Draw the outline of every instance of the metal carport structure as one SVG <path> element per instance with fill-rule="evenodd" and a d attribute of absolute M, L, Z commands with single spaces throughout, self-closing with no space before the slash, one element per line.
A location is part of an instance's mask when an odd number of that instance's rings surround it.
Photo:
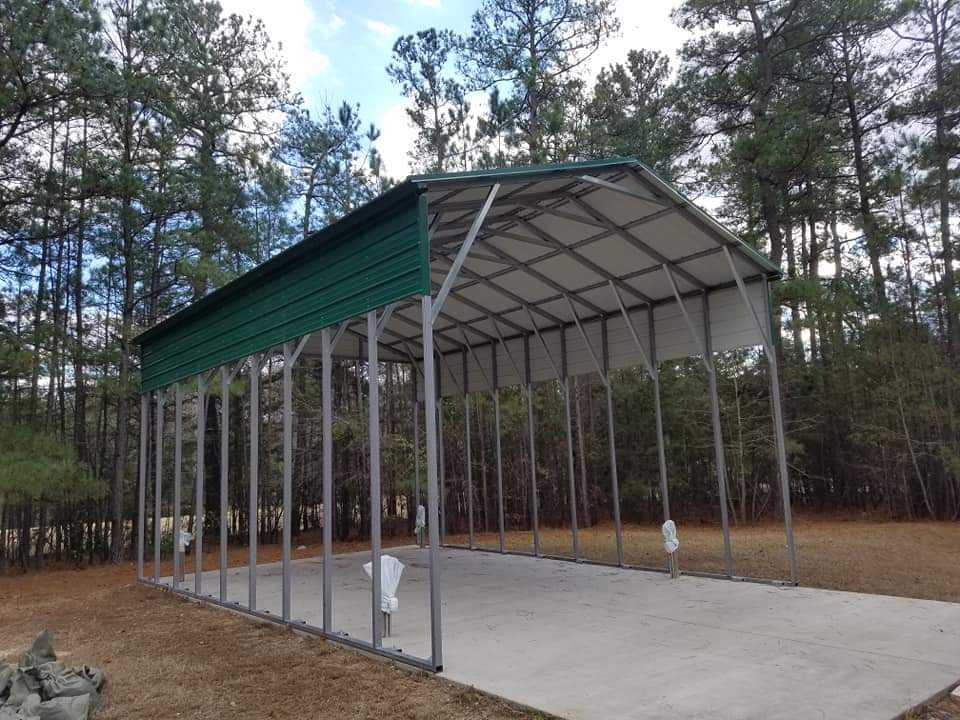
<path fill-rule="evenodd" d="M 726 474 L 713 353 L 745 346 L 762 345 L 768 361 L 774 433 L 791 584 L 797 581 L 777 360 L 773 347 L 768 281 L 780 276 L 777 268 L 632 157 L 608 160 L 412 177 L 361 208 L 141 334 L 142 384 L 137 568 L 139 581 L 160 586 L 163 407 L 172 396 L 175 407 L 174 438 L 173 536 L 180 530 L 184 386 L 196 383 L 198 456 L 202 456 L 207 391 L 216 377 L 221 380 L 220 593 L 203 593 L 199 571 L 192 591 L 178 586 L 178 555 L 169 589 L 321 634 L 329 638 L 433 670 L 442 670 L 441 589 L 438 554 L 444 543 L 438 407 L 444 397 L 458 397 L 469 407 L 471 392 L 490 393 L 495 413 L 498 549 L 505 553 L 500 434 L 499 390 L 516 385 L 525 388 L 531 454 L 535 453 L 532 384 L 553 379 L 561 384 L 565 405 L 570 498 L 576 497 L 570 413 L 570 377 L 597 372 L 606 391 L 612 507 L 619 566 L 624 566 L 610 370 L 641 365 L 652 380 L 663 518 L 671 518 L 660 406 L 658 364 L 664 360 L 699 355 L 708 377 L 726 577 L 735 578 L 730 542 Z M 362 357 L 375 369 L 382 360 L 414 365 L 424 408 L 429 556 L 430 656 L 417 658 L 384 647 L 378 573 L 373 573 L 370 641 L 340 634 L 333 625 L 331 569 L 333 505 L 331 370 L 334 359 Z M 258 611 L 255 572 L 249 572 L 247 607 L 226 601 L 229 382 L 245 367 L 249 368 L 251 418 L 258 414 L 261 371 L 265 355 L 283 350 L 283 514 L 290 518 L 292 487 L 292 367 L 303 354 L 319 355 L 322 367 L 323 623 L 317 628 L 291 619 L 291 527 L 285 520 L 282 531 L 282 612 L 279 617 Z M 379 567 L 381 552 L 379 382 L 369 382 L 370 543 L 373 566 Z M 153 470 L 154 571 L 145 575 L 146 488 Z M 258 423 L 250 422 L 249 516 L 257 516 Z M 531 461 L 530 491 L 534 554 L 540 555 L 536 463 Z M 204 462 L 197 462 L 194 511 L 199 525 L 204 517 Z M 159 408 L 153 458 L 148 457 L 150 403 Z M 573 559 L 580 561 L 575 500 L 570 503 Z M 249 567 L 257 562 L 257 523 L 250 523 Z M 200 568 L 202 531 L 193 548 Z M 475 550 L 472 508 L 468 546 Z"/>

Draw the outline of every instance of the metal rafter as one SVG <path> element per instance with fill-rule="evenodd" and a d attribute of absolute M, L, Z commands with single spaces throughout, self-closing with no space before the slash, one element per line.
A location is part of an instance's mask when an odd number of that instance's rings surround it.
<path fill-rule="evenodd" d="M 562 285 L 543 273 L 525 264 L 521 263 L 522 267 L 516 269 L 519 271 L 524 272 L 532 277 L 558 292 L 563 294 L 568 293 L 574 295 L 575 299 L 585 307 L 598 314 L 604 314 L 603 309 L 590 301 L 572 293 Z M 496 246 L 488 244 L 487 246 L 497 254 L 502 256 L 507 259 L 517 263 L 521 262 Z"/>
<path fill-rule="evenodd" d="M 474 218 L 467 235 L 459 249 L 457 254 L 436 296 L 432 319 L 435 322 L 448 295 L 457 277 L 496 196 L 500 188 L 500 183 L 495 183 L 491 187 L 483 204 Z"/>
<path fill-rule="evenodd" d="M 589 213 L 607 227 L 640 251 L 656 262 L 663 264 L 672 264 L 671 260 L 661 253 L 636 237 L 618 225 L 604 213 L 595 208 L 586 201 L 576 197 L 571 197 L 572 201 L 585 212 Z M 707 287 L 705 283 L 688 271 L 678 267 L 675 272 L 698 289 L 703 290 Z"/>
<path fill-rule="evenodd" d="M 616 276 L 588 258 L 576 252 L 548 233 L 526 219 L 521 219 L 519 223 L 553 245 L 557 249 L 567 256 L 606 280 L 616 283 L 621 289 L 628 292 L 644 302 L 651 303 L 652 299 L 645 294 L 622 281 Z"/>

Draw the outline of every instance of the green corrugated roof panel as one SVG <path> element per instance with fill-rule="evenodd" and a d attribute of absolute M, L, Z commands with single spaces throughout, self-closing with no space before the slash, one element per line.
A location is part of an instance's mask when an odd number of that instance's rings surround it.
<path fill-rule="evenodd" d="M 142 349 L 141 385 L 144 391 L 160 388 L 210 369 L 393 302 L 429 290 L 429 272 L 426 250 L 425 204 L 416 187 L 407 183 L 275 257 L 136 338 Z"/>

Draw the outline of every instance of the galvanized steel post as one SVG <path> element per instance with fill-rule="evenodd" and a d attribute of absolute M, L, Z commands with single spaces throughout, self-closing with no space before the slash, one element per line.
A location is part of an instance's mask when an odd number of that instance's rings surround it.
<path fill-rule="evenodd" d="M 368 417 L 369 439 L 371 538 L 372 602 L 372 641 L 375 648 L 382 647 L 383 623 L 381 592 L 382 576 L 381 559 L 381 517 L 382 513 L 380 449 L 379 396 L 379 373 L 377 315 L 376 311 L 369 311 L 367 315 L 368 359 L 368 388 L 369 408 Z"/>
<path fill-rule="evenodd" d="M 663 428 L 661 398 L 656 343 L 655 310 L 651 305 L 648 309 L 649 361 L 651 368 L 650 376 L 653 384 L 653 392 L 658 460 L 663 512 L 663 521 L 666 522 L 671 519 L 665 449 L 665 444 Z"/>
<path fill-rule="evenodd" d="M 422 344 L 423 348 L 425 413 L 427 462 L 428 527 L 430 546 L 430 616 L 431 638 L 431 661 L 435 669 L 442 669 L 441 582 L 439 564 L 440 541 L 439 526 L 438 491 L 437 423 L 434 354 L 432 319 L 432 300 L 429 294 L 421 297 Z"/>
<path fill-rule="evenodd" d="M 157 416 L 156 422 L 155 457 L 154 523 L 154 581 L 159 583 L 160 577 L 161 549 L 161 528 L 162 522 L 161 511 L 162 489 L 162 464 L 163 442 L 164 410 L 164 390 L 158 390 L 156 394 Z"/>
<path fill-rule="evenodd" d="M 179 587 L 181 574 L 183 570 L 180 546 L 181 525 L 182 521 L 181 512 L 182 460 L 182 415 L 183 389 L 181 383 L 177 382 L 174 386 L 175 392 L 175 418 L 174 471 L 174 495 L 172 533 L 173 537 L 173 574 L 172 585 L 175 590 Z"/>
<path fill-rule="evenodd" d="M 228 550 L 228 481 L 229 459 L 229 416 L 230 394 L 230 375 L 228 367 L 223 365 L 220 369 L 221 383 L 221 416 L 220 420 L 221 428 L 220 453 L 219 516 L 219 597 L 222 602 L 226 602 L 228 597 L 227 582 Z"/>
<path fill-rule="evenodd" d="M 624 547 L 622 535 L 622 529 L 617 460 L 615 433 L 613 392 L 609 372 L 609 358 L 607 324 L 605 317 L 601 321 L 602 367 L 603 383 L 605 388 L 608 430 L 608 447 L 610 459 L 610 467 L 613 513 L 618 562 L 620 566 L 624 566 Z M 586 343 L 586 336 L 584 332 L 584 339 Z"/>
<path fill-rule="evenodd" d="M 194 515 L 194 592 L 199 595 L 202 593 L 203 551 L 203 536 L 205 520 L 204 492 L 205 478 L 205 434 L 207 383 L 202 374 L 197 377 L 197 417 L 196 440 L 196 469 Z"/>
<path fill-rule="evenodd" d="M 502 450 L 501 431 L 501 414 L 497 362 L 496 345 L 491 343 L 491 355 L 492 361 L 491 378 L 495 420 L 495 439 L 497 483 L 498 521 L 498 540 L 500 553 L 505 553 L 505 518 L 503 484 Z"/>
<path fill-rule="evenodd" d="M 256 353 L 251 357 L 250 380 L 250 451 L 248 529 L 249 556 L 248 567 L 248 609 L 256 611 L 257 571 L 257 552 L 259 521 L 258 484 L 259 460 L 259 427 L 261 418 L 260 409 L 259 386 L 262 354 Z"/>
<path fill-rule="evenodd" d="M 149 441 L 149 394 L 144 392 L 141 396 L 140 431 L 139 463 L 138 474 L 138 504 L 137 527 L 137 576 L 139 581 L 145 579 L 144 572 L 145 537 L 145 511 L 147 472 L 149 461 L 148 449 Z"/>
<path fill-rule="evenodd" d="M 288 341 L 283 346 L 282 392 L 283 396 L 282 421 L 283 450 L 282 465 L 282 510 L 283 516 L 282 539 L 282 619 L 287 622 L 291 616 L 291 607 L 292 569 L 291 558 L 292 500 L 292 469 L 293 459 L 292 436 L 293 432 L 292 425 L 293 408 L 292 395 L 292 368 L 294 361 L 294 344 Z"/>
<path fill-rule="evenodd" d="M 560 330 L 561 350 L 561 379 L 565 410 L 565 425 L 568 463 L 569 497 L 571 528 L 572 542 L 574 559 L 580 561 L 580 552 L 578 530 L 576 484 L 572 429 L 571 396 L 570 382 L 567 372 L 567 359 L 565 330 L 562 326 Z"/>
<path fill-rule="evenodd" d="M 711 419 L 713 434 L 717 473 L 721 520 L 724 548 L 724 563 L 726 575 L 732 576 L 734 572 L 728 513 L 727 479 L 719 400 L 717 386 L 716 369 L 713 357 L 708 295 L 704 292 L 702 296 L 703 306 L 705 351 L 709 358 L 709 363 L 707 367 L 709 391 L 711 404 Z"/>
<path fill-rule="evenodd" d="M 538 517 L 539 505 L 537 486 L 534 409 L 534 389 L 531 380 L 529 344 L 529 335 L 524 335 L 524 378 L 527 401 L 527 426 L 528 432 L 531 491 L 531 522 L 532 526 L 535 556 L 541 556 L 541 547 L 539 531 L 539 521 Z"/>
<path fill-rule="evenodd" d="M 323 630 L 328 633 L 332 632 L 332 546 L 333 504 L 332 471 L 333 460 L 332 427 L 332 348 L 329 328 L 321 329 L 322 396 L 322 480 L 323 526 L 322 604 L 323 620 Z"/>

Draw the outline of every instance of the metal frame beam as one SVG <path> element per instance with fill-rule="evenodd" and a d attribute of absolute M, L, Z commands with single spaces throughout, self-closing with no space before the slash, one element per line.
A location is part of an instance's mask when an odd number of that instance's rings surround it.
<path fill-rule="evenodd" d="M 162 464 L 165 392 L 160 390 L 156 392 L 156 410 L 155 467 L 154 512 L 154 581 L 158 584 L 160 580 L 161 550 L 161 529 L 162 519 L 161 512 L 162 490 Z"/>
<path fill-rule="evenodd" d="M 149 408 L 150 398 L 148 393 L 141 393 L 139 465 L 138 472 L 138 504 L 137 527 L 137 574 L 138 580 L 144 580 L 145 531 L 146 511 L 145 507 L 146 501 L 146 485 L 148 473 L 149 458 L 148 454 L 149 448 Z"/>
<path fill-rule="evenodd" d="M 371 592 L 372 632 L 372 644 L 374 648 L 382 647 L 383 625 L 382 600 L 381 596 L 382 574 L 381 552 L 382 548 L 381 526 L 382 508 L 380 457 L 379 378 L 378 340 L 381 327 L 380 322 L 392 311 L 389 307 L 379 319 L 375 310 L 367 312 L 368 359 L 368 432 L 370 475 L 371 570 L 372 585 Z"/>
<path fill-rule="evenodd" d="M 438 460 L 436 396 L 432 321 L 433 321 L 432 299 L 430 295 L 423 295 L 421 301 L 421 311 L 424 352 L 424 383 L 427 467 L 427 493 L 428 499 L 427 520 L 429 539 L 431 656 L 431 664 L 438 670 L 442 669 L 441 584 L 439 561 L 440 544 L 438 498 Z"/>
<path fill-rule="evenodd" d="M 758 331 L 763 339 L 763 349 L 767 357 L 770 374 L 770 388 L 776 451 L 786 538 L 787 544 L 790 579 L 795 585 L 798 581 L 798 570 L 793 530 L 789 472 L 787 463 L 785 443 L 785 433 L 777 356 L 770 327 L 765 328 L 750 299 L 743 280 L 736 266 L 729 249 L 724 247 L 723 252 L 734 276 L 742 300 L 749 310 Z M 769 290 L 764 279 L 765 294 L 769 297 Z"/>
<path fill-rule="evenodd" d="M 179 540 L 181 532 L 182 516 L 182 456 L 183 434 L 182 418 L 183 388 L 179 381 L 174 384 L 175 405 L 174 428 L 174 494 L 172 532 L 173 538 L 173 573 L 172 584 L 174 588 L 178 588 L 180 584 L 180 577 L 183 570 L 181 553 L 179 551 Z"/>
<path fill-rule="evenodd" d="M 209 378 L 201 374 L 197 376 L 197 415 L 196 438 L 196 467 L 194 515 L 194 591 L 198 594 L 202 594 L 203 555 L 203 539 L 205 520 L 204 490 L 205 486 L 205 440 L 207 405 L 207 394 L 209 382 Z"/>
<path fill-rule="evenodd" d="M 493 202 L 500 188 L 500 184 L 494 184 L 491 188 L 483 205 L 475 217 L 466 237 L 436 297 L 431 320 L 435 321 L 470 250 Z"/>
<path fill-rule="evenodd" d="M 603 361 L 598 359 L 592 347 L 571 299 L 567 296 L 566 301 L 574 322 L 603 385 L 605 390 L 608 427 L 608 449 L 609 453 L 612 501 L 618 562 L 621 567 L 624 563 L 624 553 L 622 531 L 615 436 L 612 387 L 609 376 L 607 342 L 606 318 L 601 318 L 602 351 Z M 611 286 L 616 292 L 614 284 L 611 280 Z"/>
<path fill-rule="evenodd" d="M 702 293 L 704 339 L 700 337 L 686 307 L 669 266 L 664 263 L 663 270 L 693 339 L 701 350 L 703 363 L 707 373 L 709 394 L 711 406 L 711 418 L 721 520 L 724 548 L 724 561 L 725 575 L 733 577 L 733 563 L 728 512 L 726 467 L 715 366 L 712 351 L 708 293 Z"/>
<path fill-rule="evenodd" d="M 250 448 L 248 530 L 249 559 L 248 564 L 248 608 L 256 612 L 258 529 L 259 531 L 259 504 L 258 500 L 259 470 L 259 434 L 261 417 L 259 387 L 264 353 L 255 353 L 251 356 L 250 381 Z"/>
<path fill-rule="evenodd" d="M 220 600 L 226 602 L 228 593 L 227 582 L 228 560 L 229 493 L 229 425 L 230 385 L 247 362 L 248 358 L 243 358 L 235 364 L 231 371 L 226 365 L 221 366 L 221 431 L 220 516 L 219 577 L 219 594 Z"/>
<path fill-rule="evenodd" d="M 655 323 L 654 306 L 647 306 L 648 322 L 648 334 L 650 346 L 649 353 L 645 350 L 627 309 L 615 286 L 611 283 L 610 288 L 616 299 L 621 315 L 641 358 L 653 385 L 653 392 L 658 459 L 664 523 L 670 519 L 669 497 L 664 440 L 658 362 L 656 355 Z"/>

